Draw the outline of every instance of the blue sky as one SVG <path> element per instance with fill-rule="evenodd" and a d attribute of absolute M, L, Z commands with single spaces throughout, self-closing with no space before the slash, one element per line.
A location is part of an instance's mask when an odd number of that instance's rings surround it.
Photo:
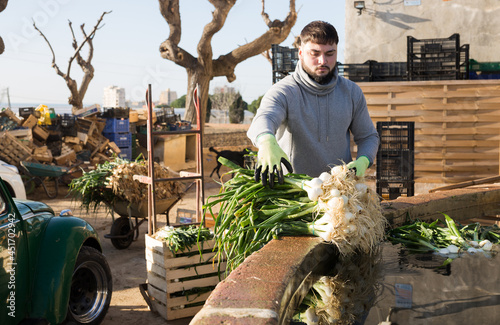
<path fill-rule="evenodd" d="M 161 43 L 168 37 L 169 29 L 159 10 L 159 2 L 152 0 L 27 0 L 17 1 L 11 0 L 5 10 L 0 13 L 0 33 L 7 48 L 0 58 L 0 95 L 5 88 L 9 88 L 11 103 L 67 104 L 69 91 L 64 81 L 51 66 L 52 56 L 48 46 L 32 25 L 33 19 L 49 40 L 55 52 L 56 62 L 62 71 L 66 71 L 69 58 L 74 53 L 71 46 L 72 38 L 67 20 L 72 21 L 77 40 L 82 41 L 80 25 L 85 23 L 85 31 L 90 32 L 103 11 L 113 11 L 104 17 L 104 25 L 97 33 L 94 40 L 94 57 L 92 62 L 96 72 L 84 99 L 85 105 L 102 102 L 103 87 L 114 85 L 125 88 L 127 100 L 142 100 L 148 84 L 152 84 L 154 101 L 158 98 L 160 91 L 170 88 L 180 96 L 186 93 L 187 75 L 184 69 L 161 57 L 158 50 Z M 230 51 L 239 45 L 252 41 L 267 29 L 261 17 L 261 0 L 239 0 L 230 12 L 222 30 L 215 35 L 212 43 L 215 58 Z M 211 83 L 211 94 L 214 87 L 228 86 L 233 87 L 242 94 L 244 100 L 249 103 L 265 93 L 272 83 L 272 66 L 264 57 L 259 55 L 243 62 L 236 67 L 237 80 L 230 84 L 222 77 L 214 78 Z M 293 39 L 307 23 L 313 20 L 322 20 L 330 22 L 337 28 L 340 38 L 338 60 L 342 62 L 344 45 L 344 0 L 296 0 L 296 8 L 299 12 L 297 21 L 288 39 L 283 42 L 281 46 L 291 46 Z M 182 35 L 180 46 L 196 57 L 195 50 L 203 28 L 211 19 L 212 5 L 206 0 L 180 0 Z M 266 11 L 272 20 L 277 19 L 283 20 L 288 12 L 289 0 L 266 0 Z M 82 73 L 74 61 L 70 75 L 80 84 Z M 0 106 L 7 106 L 5 97 Z"/>

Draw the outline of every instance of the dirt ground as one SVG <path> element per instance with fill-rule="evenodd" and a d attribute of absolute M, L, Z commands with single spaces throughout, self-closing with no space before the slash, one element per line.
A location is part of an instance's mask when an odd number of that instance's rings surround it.
<path fill-rule="evenodd" d="M 192 318 L 185 318 L 177 320 L 169 321 L 150 311 L 139 290 L 139 285 L 146 282 L 147 276 L 145 254 L 145 240 L 144 236 L 149 229 L 146 221 L 139 228 L 140 234 L 137 240 L 133 242 L 129 248 L 120 251 L 114 247 L 109 239 L 104 238 L 104 234 L 109 234 L 112 223 L 112 216 L 102 207 L 95 213 L 88 214 L 80 209 L 79 203 L 62 193 L 55 199 L 47 199 L 42 189 L 41 192 L 31 196 L 30 199 L 41 201 L 52 207 L 57 215 L 61 210 L 70 208 L 75 216 L 81 217 L 98 230 L 103 250 L 111 269 L 113 278 L 113 293 L 110 308 L 102 325 L 134 325 L 141 324 L 156 325 L 163 324 L 181 325 L 188 324 Z M 178 208 L 196 210 L 195 191 L 193 187 L 169 212 L 170 222 L 174 223 Z M 219 190 L 219 185 L 214 182 L 205 182 L 205 195 L 216 194 Z M 160 215 L 157 220 L 159 226 L 165 225 L 166 219 L 164 215 Z"/>

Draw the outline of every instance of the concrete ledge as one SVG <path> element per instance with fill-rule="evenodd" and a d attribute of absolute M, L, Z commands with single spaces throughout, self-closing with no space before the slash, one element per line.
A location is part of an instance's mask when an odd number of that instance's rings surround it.
<path fill-rule="evenodd" d="M 316 280 L 316 276 L 325 272 L 325 265 L 333 265 L 336 254 L 334 245 L 324 243 L 320 237 L 284 237 L 278 240 L 273 240 L 264 247 L 247 258 L 244 262 L 216 287 L 202 309 L 193 319 L 190 324 L 206 325 L 219 324 L 283 324 L 292 314 L 295 308 L 295 304 L 300 303 L 305 295 Z"/>
<path fill-rule="evenodd" d="M 192 320 L 190 324 L 203 325 L 221 324 L 258 325 L 287 324 L 294 310 L 315 281 L 317 275 L 325 274 L 325 268 L 334 265 L 337 251 L 334 245 L 325 243 L 319 237 L 284 237 L 279 240 L 273 240 L 249 257 L 223 281 L 214 290 L 202 309 Z M 482 216 L 486 207 L 495 204 L 500 207 L 500 186 L 482 186 L 473 188 L 449 190 L 383 202 L 384 214 L 392 225 L 396 226 L 410 219 L 433 220 L 444 217 L 440 212 L 446 213 L 456 220 L 470 219 Z"/>
<path fill-rule="evenodd" d="M 460 221 L 467 219 L 478 218 L 486 215 L 488 209 L 500 207 L 500 186 L 496 185 L 481 186 L 423 194 L 411 197 L 401 197 L 395 200 L 387 201 L 382 202 L 383 211 L 390 224 L 394 226 L 399 226 L 407 221 L 416 219 L 427 220 L 443 219 L 441 212 L 445 213 L 454 219 Z"/>

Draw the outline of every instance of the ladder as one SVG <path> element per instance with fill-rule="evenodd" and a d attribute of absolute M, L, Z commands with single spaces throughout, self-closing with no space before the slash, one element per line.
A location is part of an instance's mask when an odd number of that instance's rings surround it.
<path fill-rule="evenodd" d="M 194 102 L 196 110 L 196 129 L 169 131 L 153 131 L 153 110 L 151 84 L 149 84 L 146 94 L 147 110 L 147 148 L 148 176 L 134 175 L 133 179 L 139 181 L 148 185 L 148 234 L 153 235 L 156 231 L 157 227 L 156 212 L 155 183 L 169 181 L 186 181 L 193 180 L 196 185 L 196 218 L 199 223 L 202 219 L 202 202 L 204 202 L 204 195 L 203 148 L 202 144 L 203 132 L 199 94 L 197 85 L 193 93 Z M 155 178 L 154 171 L 154 153 L 153 151 L 154 137 L 158 135 L 172 135 L 175 134 L 196 134 L 196 172 L 190 172 L 181 171 L 178 177 L 159 178 Z M 167 214 L 167 225 L 170 225 Z"/>

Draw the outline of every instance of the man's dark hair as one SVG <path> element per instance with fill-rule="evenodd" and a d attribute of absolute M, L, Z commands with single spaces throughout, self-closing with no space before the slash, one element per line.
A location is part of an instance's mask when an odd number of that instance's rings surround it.
<path fill-rule="evenodd" d="M 326 22 L 322 21 L 313 21 L 304 27 L 301 32 L 300 37 L 300 43 L 304 44 L 311 41 L 311 42 L 324 45 L 327 44 L 338 44 L 339 40 L 338 34 L 335 28 L 330 24 Z"/>

